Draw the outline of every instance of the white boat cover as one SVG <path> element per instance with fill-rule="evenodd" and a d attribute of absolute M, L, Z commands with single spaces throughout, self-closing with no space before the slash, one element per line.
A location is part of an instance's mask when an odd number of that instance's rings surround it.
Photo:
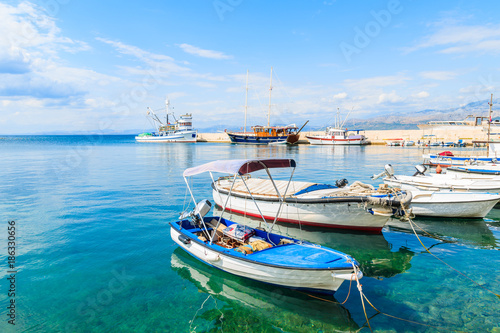
<path fill-rule="evenodd" d="M 183 174 L 184 178 L 206 172 L 217 172 L 242 175 L 264 169 L 265 168 L 279 168 L 296 167 L 296 162 L 292 159 L 241 159 L 237 160 L 219 160 L 211 162 L 195 167 L 186 169 Z"/>
<path fill-rule="evenodd" d="M 245 181 L 246 185 L 241 181 L 236 181 L 233 186 L 233 182 L 217 182 L 218 187 L 229 192 L 232 186 L 233 187 L 232 192 L 246 194 L 248 193 L 247 187 L 253 195 L 277 197 L 276 189 L 271 181 L 267 179 L 254 178 L 250 178 Z M 275 180 L 275 184 L 282 196 L 287 192 L 287 198 L 298 192 L 317 184 L 318 183 L 295 181 L 290 182 L 281 180 Z"/>

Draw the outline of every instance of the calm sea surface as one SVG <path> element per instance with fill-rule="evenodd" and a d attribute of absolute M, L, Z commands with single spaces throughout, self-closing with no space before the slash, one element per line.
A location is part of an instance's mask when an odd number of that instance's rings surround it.
<path fill-rule="evenodd" d="M 285 332 L 303 332 L 368 331 L 358 289 L 353 283 L 348 300 L 342 305 L 349 292 L 349 283 L 344 283 L 336 294 L 325 301 L 297 291 L 275 287 L 233 276 L 202 264 L 180 250 L 170 238 L 168 222 L 175 220 L 187 205 L 186 188 L 181 174 L 184 169 L 217 159 L 286 157 L 298 161 L 294 179 L 332 183 L 339 178 L 376 184 L 369 176 L 382 171 L 385 163 L 392 163 L 397 173 L 410 174 L 421 160 L 421 150 L 413 147 L 324 147 L 303 145 L 294 147 L 262 147 L 204 143 L 192 144 L 136 144 L 132 136 L 21 136 L 0 138 L 0 212 L 1 216 L 0 251 L 2 279 L 0 283 L 1 332 Z M 364 294 L 376 308 L 385 313 L 429 326 L 420 325 L 379 314 L 365 301 L 365 306 L 373 331 L 430 332 L 455 330 L 471 332 L 500 332 L 500 299 L 457 273 L 425 252 L 407 223 L 392 219 L 380 235 L 278 227 L 281 232 L 332 247 L 352 255 L 361 263 L 365 276 L 362 280 Z M 500 294 L 500 210 L 494 210 L 483 220 L 414 219 L 428 234 L 420 232 L 421 241 L 436 255 L 486 288 Z M 7 244 L 8 221 L 16 221 L 15 326 L 8 324 L 9 287 Z M 195 178 L 194 188 L 197 199 L 211 198 L 208 176 Z M 277 177 L 286 177 L 290 173 L 279 171 Z"/>

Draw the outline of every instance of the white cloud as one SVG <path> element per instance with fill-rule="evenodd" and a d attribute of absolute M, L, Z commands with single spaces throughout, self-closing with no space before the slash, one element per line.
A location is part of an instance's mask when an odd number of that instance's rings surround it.
<path fill-rule="evenodd" d="M 407 53 L 426 48 L 438 48 L 438 53 L 451 54 L 464 54 L 468 53 L 495 54 L 500 54 L 500 24 L 472 25 L 466 25 L 447 20 L 443 20 L 429 25 L 435 27 L 435 31 L 425 37 L 421 42 L 414 46 L 404 49 Z"/>
<path fill-rule="evenodd" d="M 399 75 L 383 76 L 373 77 L 369 78 L 357 79 L 358 80 L 351 79 L 345 80 L 344 83 L 348 86 L 352 88 L 363 89 L 367 89 L 367 88 L 371 89 L 379 87 L 390 86 L 396 86 L 401 85 L 410 80 L 410 78 L 402 74 L 397 74 Z"/>
<path fill-rule="evenodd" d="M 341 93 L 335 94 L 333 97 L 333 99 L 345 99 L 347 97 L 347 93 L 343 92 Z"/>
<path fill-rule="evenodd" d="M 428 92 L 424 91 L 420 92 L 415 95 L 417 98 L 425 98 L 429 97 L 430 94 Z"/>
<path fill-rule="evenodd" d="M 455 78 L 458 74 L 458 73 L 453 72 L 449 71 L 427 71 L 419 73 L 420 76 L 427 79 L 438 80 L 450 80 Z"/>
<path fill-rule="evenodd" d="M 396 103 L 400 102 L 404 100 L 405 99 L 400 96 L 398 96 L 394 90 L 392 92 L 388 93 L 383 93 L 379 95 L 378 102 L 379 104 L 386 103 Z"/>
<path fill-rule="evenodd" d="M 180 44 L 179 46 L 184 52 L 201 57 L 220 60 L 227 59 L 231 59 L 234 57 L 230 56 L 218 51 L 202 49 L 198 47 L 183 43 L 185 44 Z"/>

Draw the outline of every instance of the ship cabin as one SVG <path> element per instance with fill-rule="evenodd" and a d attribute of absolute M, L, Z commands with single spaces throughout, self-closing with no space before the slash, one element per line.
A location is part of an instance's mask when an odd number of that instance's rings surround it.
<path fill-rule="evenodd" d="M 259 137 L 267 137 L 286 136 L 297 133 L 298 128 L 294 125 L 291 125 L 287 126 L 253 126 L 252 129 L 258 138 Z"/>

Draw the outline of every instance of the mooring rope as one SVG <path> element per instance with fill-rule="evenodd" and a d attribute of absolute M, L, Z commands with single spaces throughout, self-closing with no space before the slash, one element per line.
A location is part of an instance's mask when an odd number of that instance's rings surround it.
<path fill-rule="evenodd" d="M 422 246 L 426 251 L 428 253 L 436 259 L 444 264 L 453 270 L 469 280 L 478 286 L 491 293 L 499 298 L 500 298 L 500 295 L 496 293 L 475 281 L 464 273 L 453 267 L 442 259 L 438 257 L 429 250 L 423 243 L 415 230 L 414 225 L 413 227 L 414 223 L 416 225 L 412 220 L 409 213 L 408 212 L 403 204 L 401 204 L 401 207 L 415 235 Z M 421 230 L 423 230 L 426 234 L 430 235 L 430 234 L 420 227 L 418 226 Z M 397 198 L 397 194 L 395 190 L 394 194 Z M 435 237 L 430 236 L 433 238 Z"/>

